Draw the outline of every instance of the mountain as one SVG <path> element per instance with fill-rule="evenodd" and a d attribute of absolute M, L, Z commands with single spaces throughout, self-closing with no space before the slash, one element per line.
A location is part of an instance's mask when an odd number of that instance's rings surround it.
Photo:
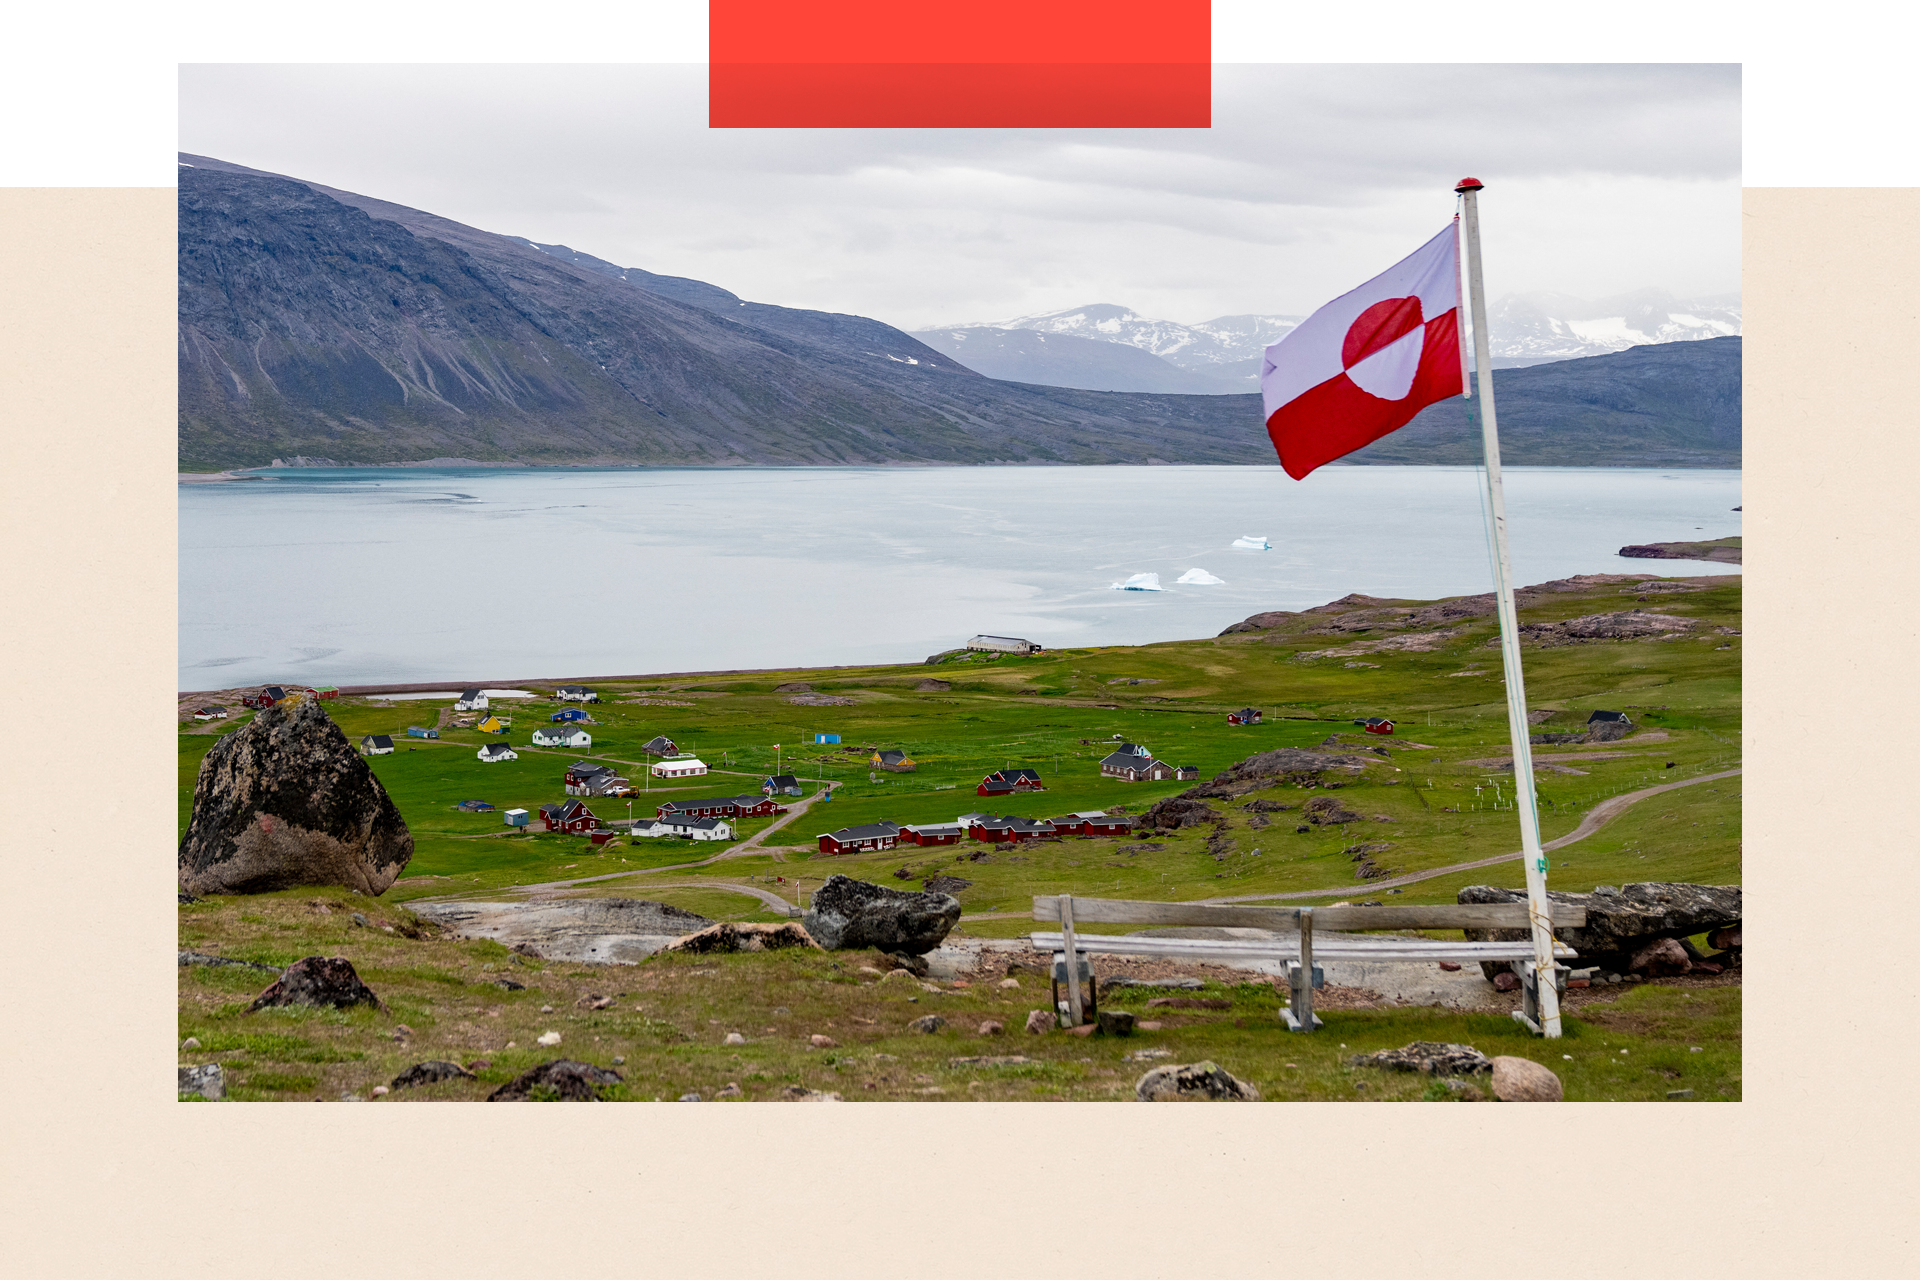
<path fill-rule="evenodd" d="M 485 232 L 417 209 L 204 157 L 182 155 L 179 194 L 179 454 L 186 470 L 258 466 L 280 457 L 386 464 L 457 458 L 497 464 L 796 465 L 1158 462 L 1272 465 L 1258 395 L 1099 391 L 993 380 L 930 345 L 871 318 L 754 304 L 709 283 L 619 266 L 567 247 Z M 1661 345 L 1495 373 L 1508 464 L 1739 466 L 1739 338 Z M 1357 463 L 1473 462 L 1478 445 L 1461 403 L 1454 400 L 1352 458 Z M 1225 366 L 1234 342 L 1259 342 L 1290 317 L 1246 316 L 1156 335 L 1165 355 L 1133 347 L 1139 356 L 1193 376 Z M 1154 325 L 1118 307 L 1029 319 L 1141 335 Z"/>
<path fill-rule="evenodd" d="M 186 154 L 179 172 L 180 463 L 191 468 L 255 466 L 295 455 L 375 464 L 455 457 L 495 463 L 693 465 L 943 463 L 1261 462 L 1268 459 L 1257 407 L 1200 396 L 1110 394 L 1000 382 L 980 376 L 898 330 L 868 318 L 759 305 L 705 283 L 620 267 L 569 249 L 497 235 L 378 199 Z"/>
<path fill-rule="evenodd" d="M 1192 389 L 1224 393 L 1256 391 L 1264 348 L 1289 332 L 1304 317 L 1275 315 L 1226 316 L 1191 326 L 1146 317 L 1114 304 L 1097 304 L 1013 319 L 916 331 L 913 335 L 988 376 L 1008 376 L 985 364 L 1003 365 L 997 350 L 1019 346 L 1021 339 L 999 336 L 1019 331 L 1084 338 L 1148 351 L 1177 368 L 1205 376 L 1211 385 Z M 1648 289 L 1595 301 L 1548 293 L 1507 295 L 1489 309 L 1492 367 L 1504 369 L 1620 351 L 1638 345 L 1738 336 L 1741 330 L 1741 304 L 1737 293 L 1679 300 L 1661 289 Z M 1064 359 L 1058 347 L 1022 346 L 1019 374 L 1031 382 L 1078 387 L 1099 385 L 1118 390 L 1174 390 L 1173 384 L 1147 386 L 1143 369 L 1141 385 L 1090 381 L 1088 369 L 1104 367 L 1090 354 Z M 997 353 L 983 363 L 976 355 L 983 345 Z"/>
<path fill-rule="evenodd" d="M 1503 463 L 1557 466 L 1624 465 L 1666 467 L 1740 467 L 1742 439 L 1742 338 L 1731 336 L 1692 341 L 1636 345 L 1616 353 L 1493 371 Z M 1469 418 L 1469 401 L 1455 398 L 1429 407 L 1407 425 L 1346 459 L 1355 464 L 1478 464 L 1481 460 L 1477 417 Z"/>
<path fill-rule="evenodd" d="M 971 326 L 947 330 L 916 331 L 912 336 L 976 372 L 995 379 L 1096 390 L 1196 394 L 1230 394 L 1247 392 L 1244 380 L 1184 369 L 1146 350 L 1125 343 L 1022 329 Z"/>

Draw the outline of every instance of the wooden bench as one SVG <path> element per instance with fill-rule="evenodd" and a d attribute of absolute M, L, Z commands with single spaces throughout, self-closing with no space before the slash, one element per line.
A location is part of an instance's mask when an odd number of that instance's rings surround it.
<path fill-rule="evenodd" d="M 1532 941 L 1483 942 L 1366 936 L 1365 930 L 1529 928 L 1527 903 L 1406 906 L 1265 907 L 1195 903 L 1171 903 L 1036 895 L 1033 900 L 1033 919 L 1061 924 L 1060 932 L 1034 932 L 1029 939 L 1035 950 L 1053 953 L 1056 1010 L 1060 984 L 1067 987 L 1067 1015 L 1078 1026 L 1092 1003 L 1082 997 L 1082 976 L 1092 992 L 1092 969 L 1083 954 L 1145 955 L 1230 963 L 1252 959 L 1281 962 L 1292 1000 L 1279 1014 L 1290 1030 L 1308 1032 L 1324 1024 L 1312 1012 L 1312 991 L 1324 982 L 1319 960 L 1398 962 L 1509 962 L 1522 983 L 1522 1008 L 1512 1015 L 1540 1034 Z M 1266 930 L 1298 936 L 1261 939 L 1210 940 L 1078 933 L 1075 924 L 1115 923 Z M 1555 929 L 1585 925 L 1585 908 L 1552 904 L 1550 921 Z M 1575 958 L 1575 950 L 1555 941 L 1555 960 Z M 1565 965 L 1555 973 L 1557 988 Z"/>

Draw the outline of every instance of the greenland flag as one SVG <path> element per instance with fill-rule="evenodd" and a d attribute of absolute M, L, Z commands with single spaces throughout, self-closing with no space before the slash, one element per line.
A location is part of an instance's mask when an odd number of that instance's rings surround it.
<path fill-rule="evenodd" d="M 1463 392 L 1464 355 L 1461 341 L 1458 254 L 1455 226 L 1451 224 L 1412 255 L 1370 281 L 1320 308 L 1281 340 L 1266 348 L 1261 378 L 1268 432 L 1286 472 L 1296 479 L 1407 424 L 1423 407 Z"/>

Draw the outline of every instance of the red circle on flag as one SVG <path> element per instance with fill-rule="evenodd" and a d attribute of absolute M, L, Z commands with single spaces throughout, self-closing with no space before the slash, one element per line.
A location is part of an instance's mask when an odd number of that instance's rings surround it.
<path fill-rule="evenodd" d="M 1421 326 L 1423 321 L 1419 297 L 1411 296 L 1384 300 L 1371 305 L 1357 317 L 1347 331 L 1342 348 L 1342 367 L 1349 368 Z"/>

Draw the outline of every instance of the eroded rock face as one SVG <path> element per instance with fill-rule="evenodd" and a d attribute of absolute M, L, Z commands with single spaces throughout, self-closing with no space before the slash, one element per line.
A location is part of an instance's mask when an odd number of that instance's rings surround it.
<path fill-rule="evenodd" d="M 1548 891 L 1549 901 L 1586 908 L 1587 925 L 1556 930 L 1554 936 L 1579 952 L 1579 963 L 1628 972 L 1632 955 L 1660 939 L 1677 939 L 1741 924 L 1742 887 L 1642 881 L 1613 889 L 1605 885 L 1591 894 Z M 1456 899 L 1462 903 L 1525 903 L 1526 891 L 1470 885 L 1460 890 Z M 1524 929 L 1466 930 L 1468 940 L 1523 940 L 1530 936 Z M 1490 979 L 1507 966 L 1482 961 Z"/>
<path fill-rule="evenodd" d="M 245 1012 L 251 1013 L 270 1006 L 307 1005 L 338 1008 L 364 1004 L 385 1007 L 374 992 L 360 979 L 351 962 L 343 958 L 311 956 L 294 963 L 253 1001 Z"/>
<path fill-rule="evenodd" d="M 554 1100 L 563 1101 L 599 1101 L 602 1088 L 621 1083 L 623 1078 L 615 1071 L 572 1060 L 561 1059 L 543 1063 L 523 1073 L 488 1096 L 487 1102 Z"/>
<path fill-rule="evenodd" d="M 1332 795 L 1320 795 L 1309 799 L 1303 807 L 1302 815 L 1308 822 L 1318 825 L 1335 825 L 1358 821 L 1362 815 L 1346 808 Z"/>
<path fill-rule="evenodd" d="M 884 952 L 900 952 L 912 956 L 924 955 L 939 946 L 961 915 L 961 904 L 949 894 L 897 890 L 836 874 L 830 877 L 813 896 L 803 921 L 806 932 L 822 947 L 830 950 L 872 947 Z"/>
<path fill-rule="evenodd" d="M 1260 1101 L 1261 1095 L 1255 1086 L 1239 1080 L 1210 1060 L 1196 1063 L 1168 1065 L 1151 1069 L 1136 1082 L 1136 1097 L 1142 1101 Z"/>
<path fill-rule="evenodd" d="M 712 920 L 660 902 L 622 898 L 596 898 L 567 901 L 516 903 L 466 901 L 414 904 L 415 912 L 459 936 L 489 938 L 513 948 L 529 948 L 544 959 L 590 963 L 634 964 L 682 937 L 712 926 Z"/>
<path fill-rule="evenodd" d="M 179 889 L 189 894 L 266 892 L 304 885 L 344 885 L 375 896 L 389 888 L 413 855 L 413 839 L 402 816 L 368 765 L 315 701 L 305 700 L 289 708 L 268 707 L 246 726 L 222 738 L 204 758 L 196 783 L 192 820 L 179 848 Z"/>

